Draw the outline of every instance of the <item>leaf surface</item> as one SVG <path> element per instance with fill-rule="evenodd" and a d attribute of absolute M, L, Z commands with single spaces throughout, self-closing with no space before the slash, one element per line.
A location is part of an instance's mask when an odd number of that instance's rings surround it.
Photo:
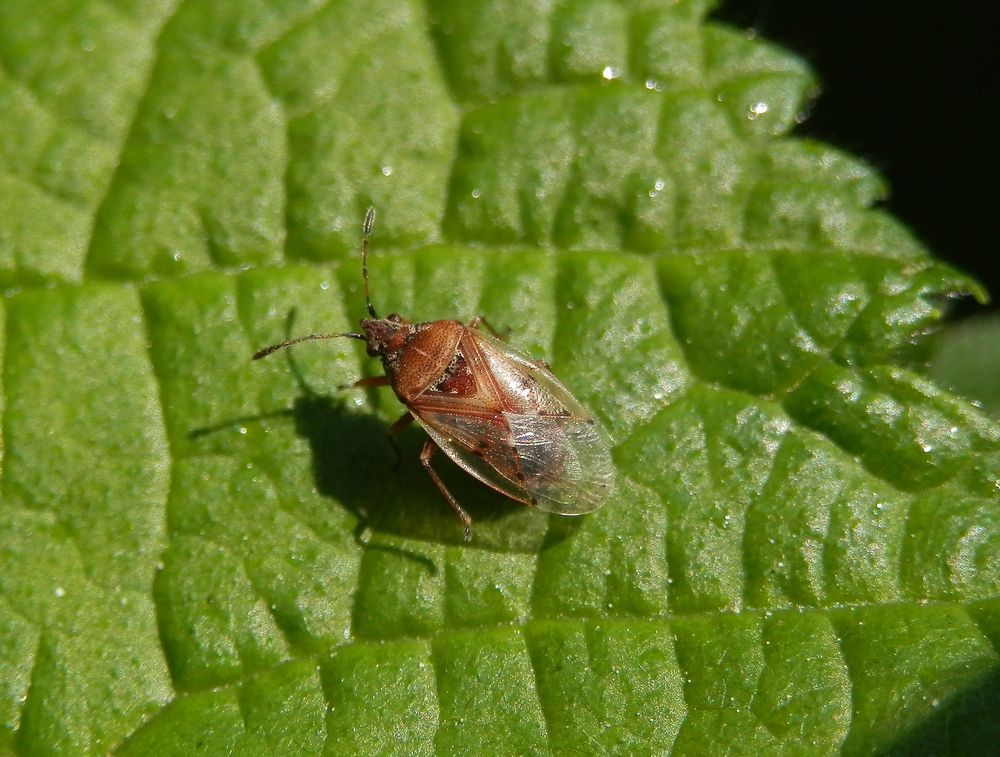
<path fill-rule="evenodd" d="M 14 0 L 0 6 L 0 244 L 3 466 L 0 481 L 0 753 L 528 754 L 981 752 L 1000 737 L 993 715 L 1000 701 L 1000 426 L 977 408 L 920 374 L 919 336 L 942 318 L 942 296 L 981 289 L 932 257 L 876 203 L 885 188 L 870 167 L 828 146 L 790 136 L 816 84 L 810 70 L 787 52 L 705 19 L 707 2 L 387 2 L 117 0 L 76 3 Z M 357 256 L 361 217 L 369 203 L 379 209 L 370 270 L 376 307 L 418 320 L 485 315 L 569 385 L 612 439 L 619 489 L 605 508 L 579 519 L 548 516 L 507 501 L 440 461 L 435 465 L 476 521 L 472 545 L 417 463 L 420 430 L 402 435 L 404 462 L 396 472 L 384 430 L 403 410 L 388 391 L 338 389 L 379 367 L 351 340 L 304 345 L 256 364 L 248 356 L 288 334 L 350 330 L 363 311 Z"/>

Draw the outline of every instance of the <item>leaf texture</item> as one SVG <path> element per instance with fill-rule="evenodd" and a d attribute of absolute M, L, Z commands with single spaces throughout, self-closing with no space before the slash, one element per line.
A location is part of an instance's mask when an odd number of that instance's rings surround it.
<path fill-rule="evenodd" d="M 920 336 L 942 318 L 942 296 L 982 290 L 932 257 L 876 203 L 886 190 L 871 168 L 834 148 L 788 135 L 806 111 L 816 80 L 800 59 L 707 19 L 708 2 L 389 2 L 117 0 L 0 3 L 0 248 L 3 452 L 0 485 L 0 754 L 531 754 L 980 752 L 996 742 L 1000 682 L 1000 426 L 920 373 Z M 619 485 L 612 502 L 579 520 L 545 515 L 504 500 L 441 462 L 437 467 L 476 521 L 472 545 L 416 462 L 421 433 L 403 434 L 404 463 L 395 472 L 384 430 L 403 410 L 387 391 L 338 389 L 379 369 L 353 341 L 306 345 L 256 364 L 248 356 L 289 333 L 350 330 L 363 311 L 357 256 L 361 217 L 370 203 L 379 209 L 370 270 L 376 307 L 420 320 L 485 315 L 569 385 L 612 438 Z"/>

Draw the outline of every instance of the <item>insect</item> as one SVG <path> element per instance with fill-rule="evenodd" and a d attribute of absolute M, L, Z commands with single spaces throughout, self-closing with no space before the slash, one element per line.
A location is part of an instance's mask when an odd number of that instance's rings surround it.
<path fill-rule="evenodd" d="M 514 500 L 557 514 L 578 515 L 598 509 L 613 492 L 615 474 L 607 442 L 586 410 L 553 375 L 546 364 L 530 359 L 505 342 L 481 315 L 467 324 L 452 320 L 413 323 L 395 313 L 380 319 L 370 300 L 367 258 L 375 211 L 370 207 L 363 222 L 362 275 L 367 315 L 359 323 L 362 332 L 311 334 L 265 347 L 252 356 L 255 361 L 282 349 L 305 341 L 344 337 L 366 341 L 368 356 L 381 358 L 385 375 L 358 379 L 354 387 L 390 386 L 408 411 L 389 428 L 390 440 L 417 419 L 429 436 L 419 458 L 438 490 L 465 526 L 465 539 L 470 541 L 472 520 L 431 466 L 431 459 L 439 449 L 473 477 Z"/>

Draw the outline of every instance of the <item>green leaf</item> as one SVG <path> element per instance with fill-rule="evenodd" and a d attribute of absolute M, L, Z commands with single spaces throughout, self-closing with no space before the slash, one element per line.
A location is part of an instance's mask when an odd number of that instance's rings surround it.
<path fill-rule="evenodd" d="M 870 167 L 825 145 L 789 136 L 816 85 L 810 70 L 787 52 L 705 19 L 709 2 L 391 2 L 107 0 L 12 0 L 0 4 L 0 218 L 2 477 L 0 481 L 0 754 L 228 754 L 983 753 L 1000 737 L 1000 425 L 972 404 L 920 374 L 921 335 L 942 319 L 941 295 L 984 292 L 935 259 L 875 203 L 886 190 Z M 486 316 L 569 385 L 612 439 L 619 488 L 605 507 L 580 519 L 546 515 L 501 498 L 441 459 L 435 465 L 476 522 L 471 545 L 418 463 L 421 431 L 404 432 L 398 470 L 384 431 L 403 409 L 388 391 L 338 388 L 380 368 L 351 340 L 308 344 L 253 364 L 252 351 L 294 333 L 349 330 L 363 311 L 357 252 L 363 211 L 378 207 L 370 269 L 376 307 L 415 319 Z M 933 375 L 976 399 L 989 400 L 948 377 L 940 358 Z"/>

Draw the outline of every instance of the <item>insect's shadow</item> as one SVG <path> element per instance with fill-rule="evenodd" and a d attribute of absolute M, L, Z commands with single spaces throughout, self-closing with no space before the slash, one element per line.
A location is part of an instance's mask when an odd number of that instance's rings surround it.
<path fill-rule="evenodd" d="M 349 411 L 347 402 L 341 397 L 305 393 L 294 400 L 290 413 L 294 421 L 296 433 L 308 443 L 311 453 L 311 468 L 316 489 L 320 495 L 335 500 L 357 517 L 358 524 L 354 532 L 354 540 L 370 549 L 395 553 L 420 562 L 432 573 L 436 571 L 436 565 L 428 558 L 372 538 L 373 534 L 389 532 L 408 533 L 399 523 L 393 523 L 392 508 L 406 508 L 399 500 L 406 489 L 405 482 L 398 481 L 399 471 L 392 471 L 393 452 L 387 439 L 385 426 L 374 416 Z"/>

